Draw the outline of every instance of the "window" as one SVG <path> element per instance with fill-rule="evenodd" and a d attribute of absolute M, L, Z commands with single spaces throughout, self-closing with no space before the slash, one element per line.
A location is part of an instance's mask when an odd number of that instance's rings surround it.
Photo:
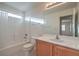
<path fill-rule="evenodd" d="M 42 19 L 31 17 L 31 20 L 30 17 L 26 17 L 25 20 L 27 21 L 36 22 L 34 23 L 44 24 L 44 20 Z"/>
<path fill-rule="evenodd" d="M 65 31 L 65 25 L 63 23 L 62 27 L 62 31 Z"/>
<path fill-rule="evenodd" d="M 0 10 L 0 12 L 5 13 L 9 14 L 8 15 L 8 16 L 17 18 L 22 19 L 22 16 L 21 16 L 14 14 L 10 13 Z"/>
<path fill-rule="evenodd" d="M 22 19 L 22 16 L 17 15 L 10 13 L 8 13 L 8 16 L 17 18 Z"/>

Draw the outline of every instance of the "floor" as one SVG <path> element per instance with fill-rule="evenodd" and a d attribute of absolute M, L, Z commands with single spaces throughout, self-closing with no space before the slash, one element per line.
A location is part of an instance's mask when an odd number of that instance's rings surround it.
<path fill-rule="evenodd" d="M 29 54 L 27 52 L 26 54 L 23 48 L 23 45 L 18 45 L 20 46 L 13 47 L 9 49 L 3 50 L 5 51 L 0 51 L 0 56 L 33 56 L 32 52 L 34 51 L 32 49 Z"/>

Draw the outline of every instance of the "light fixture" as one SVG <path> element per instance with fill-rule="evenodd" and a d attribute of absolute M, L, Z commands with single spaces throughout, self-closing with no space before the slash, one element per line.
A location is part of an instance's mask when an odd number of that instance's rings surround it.
<path fill-rule="evenodd" d="M 47 9 L 53 8 L 61 5 L 67 2 L 51 2 L 53 3 L 48 3 L 46 6 Z"/>
<path fill-rule="evenodd" d="M 46 4 L 46 8 L 48 8 L 52 5 L 56 3 L 57 2 L 51 2 Z"/>

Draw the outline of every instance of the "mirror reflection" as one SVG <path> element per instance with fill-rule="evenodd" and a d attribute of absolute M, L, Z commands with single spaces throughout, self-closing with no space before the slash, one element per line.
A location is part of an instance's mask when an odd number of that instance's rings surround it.
<path fill-rule="evenodd" d="M 46 23 L 45 27 L 44 25 L 46 33 L 52 34 L 56 34 L 69 36 L 73 36 L 78 37 L 79 35 L 79 25 L 78 27 L 79 23 L 79 19 L 78 21 L 79 17 L 77 16 L 79 16 L 78 11 L 79 13 L 79 6 L 78 8 L 79 4 L 78 2 L 68 2 L 66 3 L 65 3 L 61 5 L 57 6 L 59 7 L 54 7 L 45 11 L 44 14 L 44 20 Z"/>

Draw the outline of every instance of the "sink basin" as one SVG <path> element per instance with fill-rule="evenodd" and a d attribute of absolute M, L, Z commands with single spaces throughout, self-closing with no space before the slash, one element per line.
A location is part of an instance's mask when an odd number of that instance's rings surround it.
<path fill-rule="evenodd" d="M 50 39 L 51 41 L 58 42 L 64 42 L 64 40 L 58 39 L 59 40 L 56 39 L 52 40 L 54 39 Z"/>

